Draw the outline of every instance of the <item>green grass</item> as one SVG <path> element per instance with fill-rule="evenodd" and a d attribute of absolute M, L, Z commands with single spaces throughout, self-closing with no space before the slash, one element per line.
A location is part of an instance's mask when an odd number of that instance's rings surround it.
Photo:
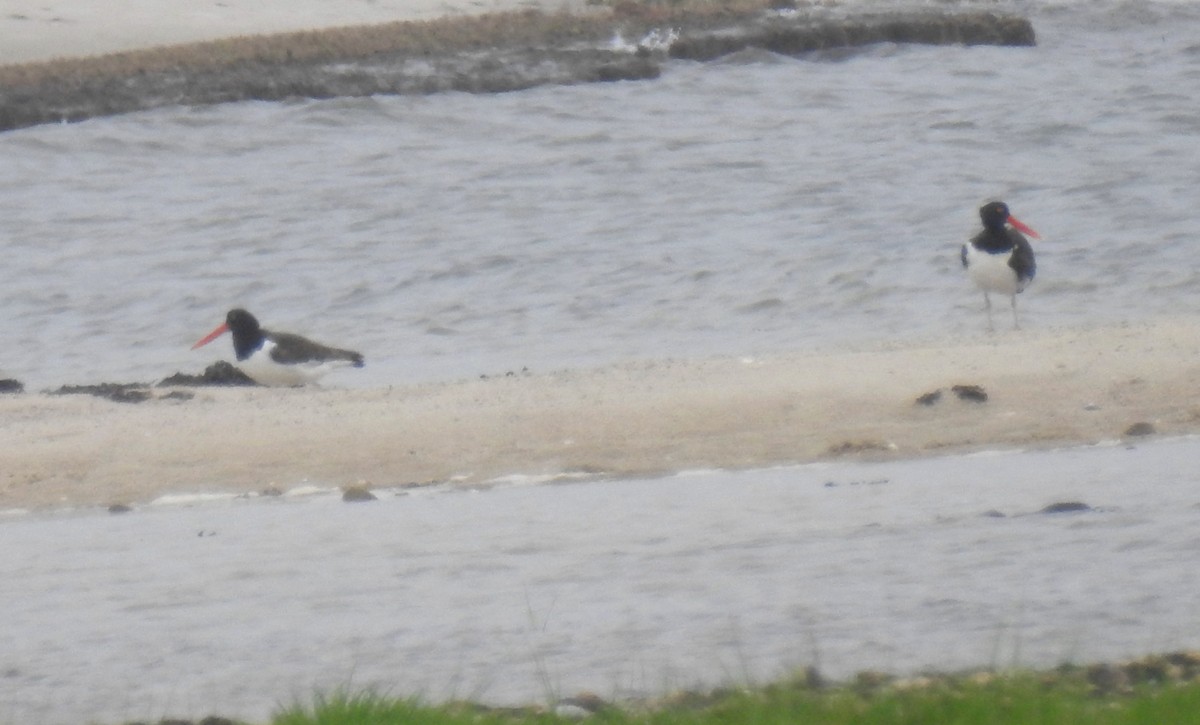
<path fill-rule="evenodd" d="M 509 710 L 490 708 L 468 703 L 456 703 L 438 706 L 425 705 L 412 698 L 394 698 L 369 691 L 356 693 L 339 692 L 331 695 L 318 696 L 312 707 L 294 705 L 280 712 L 270 721 L 271 725 L 436 725 L 510 725 L 514 723 L 551 723 L 564 722 L 561 718 L 527 709 Z"/>
<path fill-rule="evenodd" d="M 605 707 L 586 721 L 606 725 L 802 725 L 808 723 L 827 725 L 1182 725 L 1200 722 L 1200 682 L 1195 678 L 1120 682 L 1118 687 L 1098 686 L 1089 668 L 1065 668 L 1048 673 L 1022 672 L 1000 675 L 983 674 L 898 680 L 863 678 L 847 684 L 822 688 L 811 687 L 803 678 L 775 683 L 761 688 L 721 691 L 709 694 L 683 693 L 652 704 Z M 411 699 L 396 699 L 373 693 L 340 694 L 318 698 L 312 706 L 294 706 L 276 715 L 270 725 L 369 725 L 414 724 L 445 725 L 579 722 L 540 708 L 493 709 L 464 703 L 430 706 Z"/>

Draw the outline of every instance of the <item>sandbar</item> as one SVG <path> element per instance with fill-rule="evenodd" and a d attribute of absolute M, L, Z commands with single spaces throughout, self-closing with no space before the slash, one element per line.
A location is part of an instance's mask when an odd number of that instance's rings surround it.
<path fill-rule="evenodd" d="M 164 388 L 143 404 L 121 403 L 91 396 L 32 393 L 0 396 L 0 509 L 35 509 L 145 503 L 168 494 L 247 493 L 312 486 L 383 488 L 433 484 L 475 486 L 515 476 L 592 478 L 646 476 L 706 468 L 741 469 L 847 458 L 882 460 L 996 449 L 1046 448 L 1200 432 L 1200 329 L 1184 320 L 1160 320 L 1101 328 L 1003 332 L 966 341 L 883 343 L 835 350 L 689 360 L 642 360 L 600 367 L 360 390 L 237 388 L 196 388 L 190 400 L 169 399 Z M 987 397 L 956 395 L 953 386 L 977 386 Z"/>

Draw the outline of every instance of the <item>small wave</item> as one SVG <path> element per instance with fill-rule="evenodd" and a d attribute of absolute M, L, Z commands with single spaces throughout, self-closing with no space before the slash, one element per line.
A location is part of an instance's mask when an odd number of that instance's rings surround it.
<path fill-rule="evenodd" d="M 793 58 L 758 47 L 749 47 L 723 56 L 712 62 L 719 65 L 775 65 L 793 62 Z"/>
<path fill-rule="evenodd" d="M 618 29 L 609 42 L 609 47 L 612 51 L 629 53 L 646 52 L 669 52 L 671 45 L 680 37 L 677 29 L 653 29 L 649 31 L 636 43 L 629 43 Z"/>
<path fill-rule="evenodd" d="M 783 308 L 787 305 L 781 298 L 774 297 L 764 299 L 745 305 L 737 307 L 736 310 L 739 314 L 755 314 L 763 312 L 772 311 Z"/>
<path fill-rule="evenodd" d="M 373 119 L 387 120 L 392 118 L 389 107 L 372 96 L 345 97 L 317 100 L 302 100 L 291 106 L 283 106 L 290 110 L 298 122 L 311 126 L 330 128 L 341 128 L 358 126 Z"/>
<path fill-rule="evenodd" d="M 944 121 L 932 123 L 927 127 L 931 130 L 937 130 L 941 131 L 950 130 L 973 130 L 978 128 L 978 124 L 972 121 L 960 120 L 954 121 Z"/>

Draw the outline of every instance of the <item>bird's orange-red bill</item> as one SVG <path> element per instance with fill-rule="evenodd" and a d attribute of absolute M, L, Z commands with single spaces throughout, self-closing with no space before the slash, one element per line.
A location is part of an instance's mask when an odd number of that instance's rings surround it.
<path fill-rule="evenodd" d="M 1040 235 L 1034 230 L 1010 214 L 1007 219 L 1007 222 L 1016 229 L 1022 233 L 1037 239 L 1040 239 Z"/>
<path fill-rule="evenodd" d="M 223 323 L 206 336 L 194 344 L 191 349 L 194 350 L 202 346 L 207 344 L 229 330 L 228 324 Z"/>

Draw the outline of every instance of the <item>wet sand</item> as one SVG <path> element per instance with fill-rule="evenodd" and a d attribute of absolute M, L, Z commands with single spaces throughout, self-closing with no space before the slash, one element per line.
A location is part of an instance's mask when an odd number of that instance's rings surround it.
<path fill-rule="evenodd" d="M 507 476 L 623 476 L 706 468 L 748 468 L 840 458 L 916 457 L 994 448 L 1048 447 L 1097 442 L 1134 434 L 1173 435 L 1200 432 L 1200 329 L 1182 320 L 1099 329 L 1001 333 L 958 344 L 907 343 L 834 351 L 747 358 L 643 361 L 601 368 L 364 390 L 231 388 L 196 388 L 192 400 L 164 398 L 171 389 L 157 389 L 153 400 L 131 405 L 89 396 L 54 396 L 36 393 L 0 396 L 0 509 L 144 503 L 165 494 L 286 490 L 306 485 L 390 487 L 414 484 L 476 485 Z M 955 395 L 952 385 L 979 386 L 988 398 L 983 402 Z M 917 398 L 940 389 L 938 400 L 922 405 Z"/>

